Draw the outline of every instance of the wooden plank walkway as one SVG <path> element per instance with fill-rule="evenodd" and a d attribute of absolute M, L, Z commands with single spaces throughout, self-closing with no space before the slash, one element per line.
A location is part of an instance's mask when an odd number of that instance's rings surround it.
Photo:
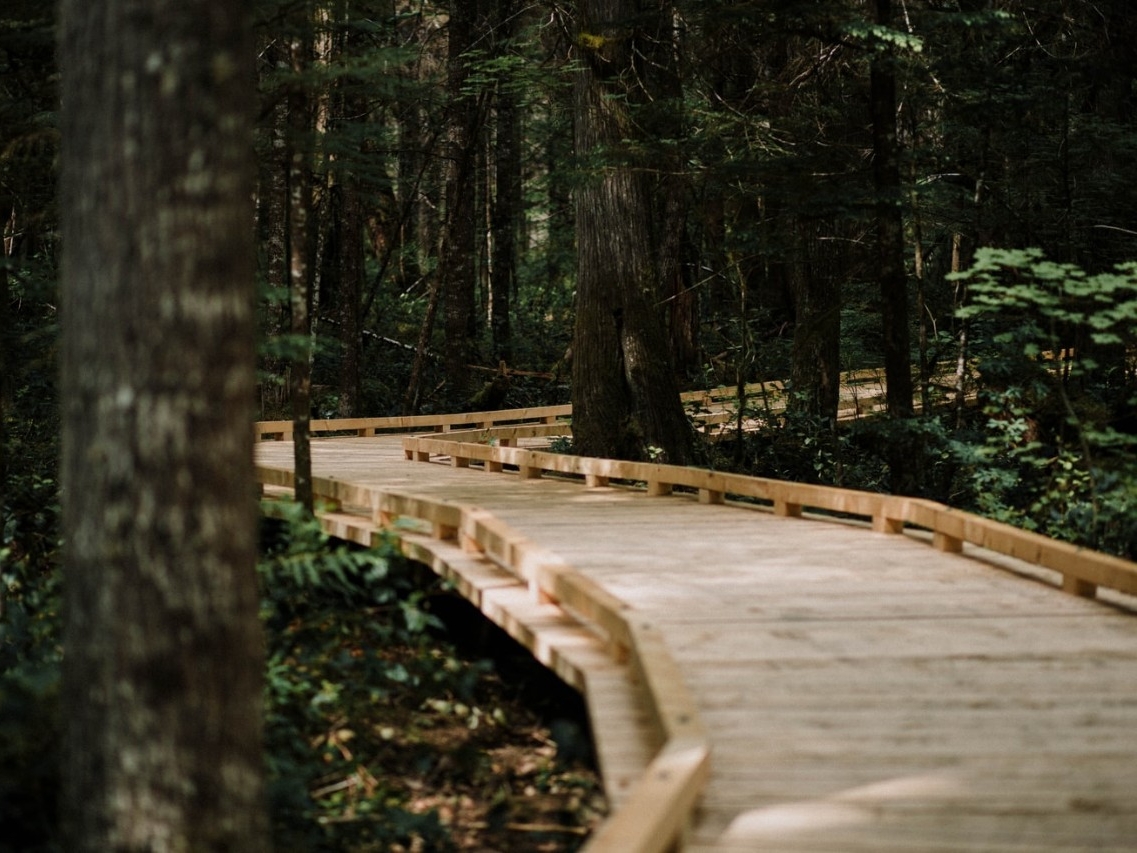
<path fill-rule="evenodd" d="M 699 503 L 693 495 L 650 497 L 644 490 L 482 471 L 406 460 L 397 438 L 320 439 L 312 444 L 316 475 L 485 509 L 625 603 L 660 635 L 696 705 L 711 746 L 710 774 L 681 848 L 691 851 L 932 851 L 1137 850 L 1137 626 L 1131 597 L 1101 592 L 1097 599 L 1064 595 L 1046 571 L 966 545 L 962 555 L 933 549 L 920 532 L 887 536 L 862 523 L 784 517 L 751 505 Z M 503 572 L 499 577 L 456 545 L 408 535 L 408 541 L 451 571 L 465 559 L 470 574 L 462 591 L 514 630 L 548 664 L 585 692 L 593 717 L 606 783 L 618 810 L 660 743 L 631 671 L 608 655 L 592 633 L 581 634 L 559 607 L 536 600 Z M 291 469 L 291 443 L 266 441 L 256 448 L 259 465 Z M 492 601 L 495 588 L 514 610 Z"/>

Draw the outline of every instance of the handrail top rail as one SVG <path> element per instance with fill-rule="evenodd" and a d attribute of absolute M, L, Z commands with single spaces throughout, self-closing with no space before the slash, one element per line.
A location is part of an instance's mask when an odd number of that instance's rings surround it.
<path fill-rule="evenodd" d="M 426 429 L 448 431 L 453 427 L 504 424 L 512 422 L 537 421 L 547 422 L 570 416 L 572 407 L 567 404 L 553 405 L 478 412 L 353 418 L 313 419 L 309 420 L 309 430 L 312 434 L 335 432 L 364 432 L 374 435 L 380 431 L 408 431 Z M 254 430 L 258 442 L 265 435 L 283 436 L 293 434 L 294 422 L 290 420 L 255 421 Z"/>

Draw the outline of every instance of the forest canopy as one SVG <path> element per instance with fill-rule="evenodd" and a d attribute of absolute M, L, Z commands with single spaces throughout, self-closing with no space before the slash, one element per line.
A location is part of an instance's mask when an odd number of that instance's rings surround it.
<path fill-rule="evenodd" d="M 1128 505 L 1134 410 L 1131 262 L 1137 253 L 1131 193 L 1137 161 L 1134 20 L 1126 3 L 1006 0 L 645 3 L 613 0 L 567 4 L 485 0 L 457 3 L 263 0 L 255 3 L 258 171 L 255 196 L 260 336 L 257 417 L 372 415 L 574 401 L 581 452 L 705 459 L 710 451 L 691 447 L 672 398 L 676 390 L 777 379 L 790 383 L 790 416 L 711 460 L 745 470 L 925 494 L 1129 554 L 1133 528 L 1106 508 Z M 34 0 L 13 0 L 0 21 L 0 206 L 5 224 L 2 293 L 5 508 L 9 519 L 50 474 L 55 402 L 58 102 L 53 9 Z M 862 367 L 887 371 L 890 419 L 876 425 L 835 428 L 839 373 Z"/>

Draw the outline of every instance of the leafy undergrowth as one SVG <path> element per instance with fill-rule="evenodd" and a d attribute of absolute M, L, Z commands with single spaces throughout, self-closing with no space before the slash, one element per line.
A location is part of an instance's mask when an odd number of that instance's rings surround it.
<path fill-rule="evenodd" d="M 502 654 L 500 648 L 460 654 L 437 613 L 454 623 L 455 600 L 426 569 L 407 563 L 389 546 L 367 551 L 330 541 L 316 524 L 284 506 L 274 507 L 285 519 L 264 522 L 260 567 L 266 647 L 265 754 L 273 848 L 279 851 L 555 852 L 576 850 L 603 815 L 605 804 L 579 720 L 583 718 L 579 697 L 527 656 Z M 17 547 L 6 530 L 0 556 L 0 853 L 57 852 L 60 727 L 59 579 L 56 552 L 38 554 Z M 488 629 L 472 620 L 453 631 L 464 647 Z"/>
<path fill-rule="evenodd" d="M 428 608 L 429 583 L 389 548 L 367 551 L 331 545 L 314 526 L 293 519 L 287 527 L 268 530 L 266 558 L 261 563 L 269 660 L 266 700 L 266 742 L 274 839 L 277 849 L 373 851 L 566 851 L 578 849 L 606 810 L 598 777 L 572 736 L 553 740 L 553 730 L 574 732 L 573 722 L 554 718 L 557 708 L 540 708 L 528 690 L 545 675 L 462 656 L 440 634 L 445 626 Z"/>

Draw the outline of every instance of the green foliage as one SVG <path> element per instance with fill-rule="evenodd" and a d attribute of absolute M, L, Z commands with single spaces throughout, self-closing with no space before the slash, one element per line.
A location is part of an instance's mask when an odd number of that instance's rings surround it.
<path fill-rule="evenodd" d="M 983 513 L 1057 537 L 1131 556 L 1137 547 L 1137 520 L 1131 514 L 1137 481 L 1137 430 L 1133 421 L 1137 406 L 1137 377 L 1128 356 L 1137 340 L 1137 264 L 1124 264 L 1108 272 L 1090 274 L 1075 265 L 1048 261 L 1039 249 L 977 251 L 975 264 L 956 279 L 967 284 L 970 300 L 959 314 L 973 323 L 981 385 L 982 428 L 959 442 L 958 453 L 968 472 L 970 501 Z"/>
<path fill-rule="evenodd" d="M 1047 260 L 1040 249 L 1010 250 L 985 248 L 977 251 L 972 268 L 953 278 L 968 282 L 972 302 L 958 312 L 964 318 L 1017 315 L 1027 323 L 1026 328 L 1000 332 L 1000 343 L 1022 342 L 1022 355 L 1029 357 L 1041 355 L 1043 345 L 1055 350 L 1073 339 L 1079 331 L 1087 333 L 1090 343 L 1101 345 L 1131 345 L 1137 337 L 1137 263 L 1120 264 L 1114 271 L 1090 275 L 1076 265 Z M 1091 370 L 1096 364 L 1083 359 L 1074 367 Z"/>
<path fill-rule="evenodd" d="M 509 738 L 512 722 L 498 702 L 503 686 L 486 662 L 462 659 L 434 631 L 442 626 L 429 609 L 430 579 L 439 590 L 439 583 L 429 571 L 405 562 L 386 538 L 368 550 L 329 541 L 316 522 L 290 504 L 273 504 L 263 534 L 264 554 L 259 566 L 263 588 L 262 611 L 266 632 L 265 742 L 274 843 L 281 850 L 455 850 L 455 830 L 430 803 L 447 802 L 431 788 L 480 793 L 491 812 L 490 794 L 505 813 L 514 782 L 489 753 Z M 550 765 L 528 769 L 539 777 L 522 783 L 547 791 L 565 786 L 569 770 L 554 773 Z"/>
<path fill-rule="evenodd" d="M 434 849 L 447 850 L 447 837 L 435 815 L 416 815 L 388 802 L 388 790 L 366 770 L 368 741 L 376 734 L 349 728 L 374 717 L 376 706 L 392 706 L 447 679 L 446 667 L 430 654 L 425 630 L 438 623 L 421 608 L 423 593 L 389 541 L 370 551 L 332 543 L 314 520 L 293 504 L 273 505 L 273 513 L 287 518 L 287 524 L 267 523 L 265 553 L 258 567 L 262 582 L 262 616 L 266 629 L 265 744 L 274 835 L 279 847 L 337 850 L 372 844 L 410 843 L 417 836 Z M 415 668 L 390 655 L 390 649 L 409 646 L 419 649 Z M 356 819 L 339 821 L 349 809 Z"/>
<path fill-rule="evenodd" d="M 866 43 L 875 49 L 894 49 L 914 53 L 921 53 L 924 49 L 924 40 L 920 37 L 904 31 L 864 21 L 850 22 L 842 28 L 843 34 L 850 38 Z"/>
<path fill-rule="evenodd" d="M 428 731 L 438 720 L 451 721 L 461 730 L 491 732 L 505 720 L 500 709 L 478 703 L 477 694 L 488 667 L 459 659 L 431 634 L 440 624 L 425 606 L 429 588 L 386 540 L 370 551 L 331 542 L 311 519 L 288 505 L 275 505 L 273 511 L 285 521 L 265 521 L 259 574 L 262 582 L 261 614 L 266 631 L 265 754 L 274 841 L 279 850 L 389 850 L 396 844 L 445 852 L 453 846 L 436 810 L 412 806 L 401 778 L 410 771 L 425 777 L 440 758 L 429 750 Z M 13 482 L 24 495 L 7 518 L 0 550 L 0 774 L 0 853 L 55 850 L 62 718 L 59 701 L 61 648 L 58 512 L 55 482 L 36 478 L 29 483 Z"/>

